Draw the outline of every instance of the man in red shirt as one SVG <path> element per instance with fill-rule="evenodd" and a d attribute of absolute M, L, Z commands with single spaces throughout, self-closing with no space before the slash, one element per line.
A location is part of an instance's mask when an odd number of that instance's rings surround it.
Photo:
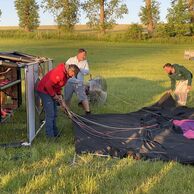
<path fill-rule="evenodd" d="M 45 113 L 46 121 L 45 125 L 46 129 L 46 133 L 47 137 L 51 138 L 53 137 L 57 137 L 59 134 L 56 124 L 57 110 L 57 101 L 60 101 L 62 98 L 61 93 L 62 87 L 66 84 L 68 79 L 75 76 L 75 78 L 80 70 L 76 65 L 69 65 L 65 67 L 65 63 L 62 63 L 57 66 L 50 71 L 42 78 L 38 84 L 36 89 L 38 93 L 42 100 Z"/>

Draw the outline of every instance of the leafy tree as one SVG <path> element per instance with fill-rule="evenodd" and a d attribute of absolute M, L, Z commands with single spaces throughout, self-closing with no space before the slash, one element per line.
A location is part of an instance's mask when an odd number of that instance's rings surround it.
<path fill-rule="evenodd" d="M 179 35 L 190 35 L 193 33 L 191 22 L 191 14 L 189 8 L 188 0 L 172 0 L 171 3 L 171 8 L 168 9 L 167 19 L 168 23 L 168 31 L 170 34 L 174 34 L 174 36 Z M 172 31 L 173 33 L 170 32 Z"/>
<path fill-rule="evenodd" d="M 185 24 L 190 23 L 190 15 L 189 8 L 188 4 L 186 0 L 172 0 L 171 3 L 171 8 L 168 9 L 167 19 L 169 24 Z"/>
<path fill-rule="evenodd" d="M 189 9 L 190 13 L 190 19 L 191 23 L 194 23 L 194 0 L 188 0 Z"/>
<path fill-rule="evenodd" d="M 49 11 L 54 17 L 57 24 L 59 28 L 69 31 L 73 30 L 74 25 L 80 20 L 78 19 L 79 13 L 78 15 L 79 10 L 78 8 L 80 4 L 79 1 L 80 0 L 43 0 L 42 3 L 42 7 L 46 10 L 44 11 Z"/>
<path fill-rule="evenodd" d="M 170 36 L 167 32 L 167 29 L 166 24 L 162 23 L 158 23 L 154 31 L 153 35 L 154 37 L 158 37 L 158 38 Z"/>
<path fill-rule="evenodd" d="M 123 15 L 128 13 L 128 9 L 126 5 L 127 4 L 124 4 L 122 0 L 86 0 L 82 5 L 83 9 L 86 13 L 86 17 L 90 20 L 89 21 L 87 24 L 91 27 L 100 30 L 100 32 L 105 33 L 106 29 L 108 29 L 112 28 L 113 25 L 116 24 L 116 20 L 119 19 L 123 18 Z"/>
<path fill-rule="evenodd" d="M 19 19 L 19 26 L 25 30 L 26 31 L 31 31 L 35 29 L 39 26 L 39 17 L 38 10 L 39 12 L 39 7 L 35 0 L 15 0 L 15 8 L 16 8 Z"/>
<path fill-rule="evenodd" d="M 126 37 L 130 39 L 137 40 L 139 40 L 143 38 L 143 27 L 140 25 L 136 24 L 132 24 L 128 29 L 126 33 Z"/>
<path fill-rule="evenodd" d="M 156 25 L 160 19 L 160 15 L 159 17 L 160 11 L 159 12 L 160 7 L 160 3 L 155 0 L 144 0 L 145 4 L 145 6 L 142 6 L 140 9 L 140 14 L 139 12 L 140 19 L 143 24 L 147 26 L 148 33 L 151 35 L 153 33 L 154 29 L 156 26 Z"/>

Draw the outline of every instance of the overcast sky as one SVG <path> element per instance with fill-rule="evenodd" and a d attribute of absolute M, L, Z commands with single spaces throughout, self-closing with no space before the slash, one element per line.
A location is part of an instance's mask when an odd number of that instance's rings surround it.
<path fill-rule="evenodd" d="M 14 7 L 14 0 L 0 0 L 0 8 L 2 12 L 0 23 L 1 26 L 17 26 L 18 24 L 18 19 L 15 8 Z M 127 4 L 129 11 L 129 13 L 128 14 L 124 16 L 125 17 L 117 22 L 121 24 L 137 23 L 139 22 L 139 18 L 138 15 L 140 8 L 144 3 L 143 4 L 143 0 L 122 0 Z M 42 9 L 40 9 L 40 25 L 55 25 L 53 17 L 48 13 L 44 13 Z M 161 20 L 164 21 L 167 13 L 167 10 L 170 6 L 170 0 L 157 0 L 160 2 Z M 86 23 L 87 19 L 85 19 L 85 15 L 83 14 L 81 14 L 82 16 L 79 23 L 83 24 Z M 37 0 L 38 3 L 41 4 L 39 3 L 43 0 Z"/>

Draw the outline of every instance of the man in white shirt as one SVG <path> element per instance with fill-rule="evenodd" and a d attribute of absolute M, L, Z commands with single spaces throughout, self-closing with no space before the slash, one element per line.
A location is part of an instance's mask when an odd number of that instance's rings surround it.
<path fill-rule="evenodd" d="M 81 104 L 86 113 L 86 114 L 90 114 L 90 109 L 88 100 L 87 96 L 85 92 L 84 81 L 84 76 L 88 74 L 89 74 L 89 68 L 87 60 L 87 51 L 84 49 L 82 48 L 78 50 L 78 52 L 77 56 L 69 58 L 66 63 L 66 65 L 74 64 L 78 66 L 80 70 L 76 78 L 70 78 L 67 83 L 64 90 L 64 95 L 65 101 L 68 106 L 70 106 L 70 102 L 73 94 L 74 92 L 76 94 L 79 100 L 79 104 Z"/>

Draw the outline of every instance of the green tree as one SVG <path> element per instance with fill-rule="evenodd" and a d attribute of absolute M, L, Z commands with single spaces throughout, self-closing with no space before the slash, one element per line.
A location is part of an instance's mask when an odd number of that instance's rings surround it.
<path fill-rule="evenodd" d="M 168 30 L 169 34 L 174 34 L 173 35 L 173 36 L 182 35 L 191 35 L 193 32 L 191 22 L 191 12 L 190 12 L 188 0 L 172 0 L 171 3 L 171 8 L 168 9 L 167 19 L 168 23 Z M 172 33 L 171 32 L 172 30 Z"/>
<path fill-rule="evenodd" d="M 159 2 L 158 2 L 155 0 L 144 0 L 145 4 L 145 6 L 141 6 L 139 15 L 140 17 L 140 19 L 143 24 L 147 26 L 147 27 L 148 32 L 151 36 L 155 28 L 157 23 L 159 22 L 160 18 L 159 13 L 160 15 L 160 6 Z"/>
<path fill-rule="evenodd" d="M 63 29 L 69 31 L 73 30 L 74 25 L 80 20 L 78 19 L 79 13 L 79 4 L 80 6 L 79 0 L 43 0 L 42 3 L 42 7 L 46 10 L 44 11 L 49 11 L 54 17 L 55 21 L 60 29 Z"/>
<path fill-rule="evenodd" d="M 136 40 L 141 40 L 143 37 L 143 27 L 141 25 L 137 24 L 131 24 L 126 33 L 126 37 L 129 39 Z"/>
<path fill-rule="evenodd" d="M 105 33 L 106 29 L 108 29 L 112 28 L 113 25 L 116 24 L 116 20 L 119 19 L 123 18 L 123 15 L 128 13 L 128 9 L 126 5 L 127 4 L 124 4 L 122 0 L 86 0 L 82 5 L 83 9 L 86 13 L 86 16 L 89 20 L 90 21 L 86 23 L 92 28 L 95 28 L 99 30 L 100 32 Z"/>
<path fill-rule="evenodd" d="M 194 0 L 188 0 L 189 9 L 190 13 L 190 22 L 193 23 L 194 23 Z"/>
<path fill-rule="evenodd" d="M 169 24 L 185 24 L 190 23 L 190 15 L 189 8 L 188 4 L 186 0 L 172 0 L 171 3 L 171 8 L 168 9 L 167 19 Z"/>
<path fill-rule="evenodd" d="M 24 30 L 28 32 L 34 30 L 38 27 L 40 22 L 39 21 L 39 15 L 38 10 L 39 12 L 39 7 L 35 0 L 15 0 L 15 8 L 16 8 L 19 19 L 19 26 L 24 29 Z"/>

